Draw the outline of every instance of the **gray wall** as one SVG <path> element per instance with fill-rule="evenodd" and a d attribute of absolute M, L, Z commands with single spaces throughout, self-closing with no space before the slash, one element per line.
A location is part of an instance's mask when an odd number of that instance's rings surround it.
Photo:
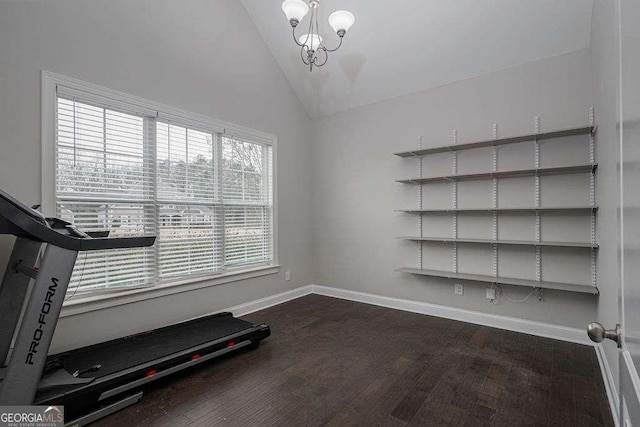
<path fill-rule="evenodd" d="M 619 25 L 617 7 L 617 1 L 595 1 L 592 16 L 592 30 L 591 53 L 592 60 L 594 101 L 597 113 L 596 120 L 598 127 L 598 160 L 601 166 L 598 178 L 598 192 L 600 199 L 600 209 L 598 219 L 599 238 L 601 245 L 599 256 L 599 270 L 601 295 L 597 307 L 597 319 L 609 328 L 619 322 L 618 303 L 618 293 L 620 282 L 618 259 L 619 231 L 618 215 L 619 201 L 619 180 L 617 166 L 619 147 L 617 131 L 617 113 L 619 73 L 619 54 L 618 39 Z M 618 382 L 618 352 L 614 342 L 606 340 L 603 344 L 615 381 Z"/>
<path fill-rule="evenodd" d="M 308 173 L 310 157 L 309 119 L 240 2 L 235 0 L 196 0 L 184 3 L 170 0 L 145 0 L 133 2 L 125 0 L 58 0 L 0 2 L 0 140 L 2 151 L 0 158 L 0 187 L 29 204 L 39 203 L 41 197 L 40 72 L 44 69 L 170 105 L 274 134 L 278 137 L 279 250 L 282 268 L 279 274 L 252 280 L 232 283 L 62 319 L 55 337 L 54 351 L 91 343 L 197 316 L 311 283 L 310 210 L 310 178 Z M 0 243 L 0 264 L 4 266 L 11 242 L 4 238 Z M 284 281 L 285 270 L 292 270 L 292 281 Z"/>
<path fill-rule="evenodd" d="M 232 283 L 64 318 L 55 337 L 54 352 L 182 320 L 312 283 L 582 328 L 597 315 L 609 324 L 615 295 L 605 282 L 615 272 L 613 253 L 603 232 L 614 226 L 605 193 L 612 186 L 610 142 L 611 113 L 599 113 L 611 103 L 611 88 L 605 84 L 610 60 L 606 42 L 599 34 L 608 34 L 608 10 L 597 1 L 594 11 L 594 41 L 591 50 L 583 50 L 310 121 L 239 2 L 232 0 L 206 0 L 183 3 L 161 0 L 130 2 L 122 0 L 0 2 L 0 141 L 4 152 L 0 159 L 0 187 L 31 204 L 40 201 L 40 71 L 44 69 L 278 135 L 279 238 L 281 271 L 278 275 Z M 394 209 L 416 208 L 416 188 L 404 188 L 393 180 L 417 174 L 416 162 L 392 157 L 391 152 L 417 147 L 417 135 L 425 135 L 425 145 L 451 142 L 451 130 L 458 129 L 459 142 L 491 137 L 493 123 L 498 123 L 500 136 L 532 132 L 534 116 L 540 116 L 542 130 L 585 125 L 592 100 L 591 56 L 593 56 L 596 116 L 601 127 L 598 138 L 600 226 L 602 294 L 598 306 L 594 297 L 546 290 L 544 302 L 511 303 L 503 297 L 498 305 L 490 305 L 484 297 L 484 285 L 466 284 L 464 297 L 455 297 L 451 281 L 399 275 L 394 269 L 417 264 L 417 246 L 392 239 L 397 235 L 417 233 L 417 219 L 394 213 Z M 544 260 L 546 279 L 587 281 L 582 253 Z M 554 148 L 552 144 L 543 147 L 543 165 L 550 166 L 568 157 L 584 159 L 583 142 L 575 140 Z M 501 254 L 501 274 L 532 275 L 531 253 L 525 250 Z M 567 239 L 586 240 L 584 218 L 543 223 L 543 237 L 564 232 Z M 500 221 L 502 238 L 530 238 L 533 227 L 529 218 Z M 502 197 L 511 193 L 508 202 L 524 206 L 531 202 L 531 181 L 523 180 L 499 190 Z M 480 184 L 461 188 L 461 205 L 488 201 L 489 188 Z M 461 157 L 461 172 L 485 169 L 489 153 L 480 151 Z M 488 268 L 487 252 L 461 252 L 461 269 Z M 461 221 L 460 235 L 480 237 L 489 230 L 486 219 Z M 532 147 L 525 145 L 502 150 L 499 157 L 515 166 Z M 585 204 L 585 177 L 566 178 L 576 191 L 568 203 Z M 426 263 L 449 264 L 450 251 L 437 247 L 425 253 Z M 543 203 L 561 203 L 552 183 L 543 184 Z M 427 223 L 426 231 L 449 233 L 450 222 L 437 219 Z M 449 202 L 449 187 L 434 188 L 427 200 Z M 434 175 L 450 167 L 437 159 L 424 167 Z M 0 262 L 5 263 L 11 241 L 0 240 Z M 512 297 L 524 296 L 523 288 L 505 287 Z M 572 271 L 558 267 L 567 262 L 580 268 Z M 292 270 L 292 282 L 284 282 L 284 270 Z"/>
<path fill-rule="evenodd" d="M 560 56 L 313 120 L 313 191 L 312 230 L 314 278 L 318 284 L 581 328 L 595 317 L 596 300 L 595 296 L 546 290 L 544 303 L 533 298 L 524 303 L 513 303 L 504 298 L 495 306 L 485 299 L 485 284 L 466 284 L 464 296 L 455 296 L 452 281 L 396 274 L 395 268 L 418 265 L 418 251 L 416 243 L 394 241 L 395 236 L 419 233 L 416 217 L 394 213 L 395 209 L 417 208 L 417 189 L 393 182 L 400 178 L 417 176 L 417 161 L 394 158 L 393 152 L 416 148 L 418 135 L 423 135 L 425 145 L 446 145 L 452 142 L 452 130 L 457 129 L 459 142 L 491 138 L 493 122 L 499 125 L 499 137 L 533 132 L 535 115 L 541 118 L 541 131 L 587 125 L 589 107 L 592 103 L 590 51 L 586 49 Z M 543 277 L 548 280 L 589 283 L 589 257 L 583 252 L 546 251 L 543 255 Z M 587 174 L 542 180 L 542 204 L 548 206 L 589 204 Z M 588 142 L 583 140 L 556 141 L 542 146 L 542 167 L 588 162 Z M 559 218 L 543 221 L 542 238 L 549 240 L 589 241 L 589 217 Z M 535 277 L 533 250 L 501 250 L 499 272 L 504 276 Z M 500 206 L 533 206 L 533 178 L 522 178 L 500 182 L 499 201 Z M 491 250 L 468 246 L 460 250 L 460 271 L 491 273 Z M 466 183 L 460 187 L 460 206 L 491 206 L 491 181 Z M 533 166 L 532 144 L 518 144 L 500 149 L 499 162 L 502 169 Z M 500 238 L 532 239 L 534 226 L 531 216 L 500 220 Z M 491 170 L 490 148 L 466 153 L 460 157 L 459 173 Z M 425 251 L 425 268 L 449 269 L 452 265 L 450 245 L 430 245 Z M 489 237 L 491 232 L 489 216 L 461 219 L 460 237 Z M 425 206 L 450 207 L 450 185 L 425 187 Z M 449 153 L 425 160 L 425 176 L 451 173 Z M 450 218 L 425 218 L 425 235 L 449 236 L 451 229 Z M 513 298 L 520 298 L 530 291 L 515 287 L 504 287 Z M 576 191 L 557 192 L 557 183 Z"/>

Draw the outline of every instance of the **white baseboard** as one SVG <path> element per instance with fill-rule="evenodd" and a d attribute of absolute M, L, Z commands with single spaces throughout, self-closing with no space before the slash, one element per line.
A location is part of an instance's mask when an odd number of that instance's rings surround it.
<path fill-rule="evenodd" d="M 591 345 L 585 330 L 560 326 L 541 322 L 527 320 L 504 316 L 473 311 L 422 302 L 407 300 L 318 285 L 312 285 L 313 293 L 333 297 L 385 307 L 406 311 L 456 320 L 502 329 L 582 344 Z"/>
<path fill-rule="evenodd" d="M 223 310 L 232 312 L 236 316 L 242 316 L 274 306 L 310 294 L 316 294 L 406 311 L 457 320 L 492 327 L 572 342 L 581 344 L 592 345 L 584 330 L 492 314 L 450 307 L 423 302 L 401 299 L 319 285 L 308 285 L 299 288 L 245 303 Z"/>
<path fill-rule="evenodd" d="M 605 352 L 603 344 L 595 344 L 594 346 L 600 367 L 603 380 L 614 422 L 616 426 L 620 426 L 619 415 L 620 404 L 618 390 Z"/>
<path fill-rule="evenodd" d="M 245 303 L 223 310 L 233 313 L 234 316 L 239 317 L 277 305 L 308 295 L 312 293 L 312 285 L 308 285 L 281 293 Z"/>

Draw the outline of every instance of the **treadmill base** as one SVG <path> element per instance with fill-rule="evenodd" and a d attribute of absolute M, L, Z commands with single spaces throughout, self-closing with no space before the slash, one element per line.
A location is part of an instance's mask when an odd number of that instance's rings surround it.
<path fill-rule="evenodd" d="M 65 424 L 65 427 L 78 427 L 87 425 L 121 410 L 127 407 L 137 403 L 142 400 L 143 392 L 141 391 L 137 393 L 103 407 Z"/>
<path fill-rule="evenodd" d="M 233 317 L 231 313 L 220 313 L 154 330 L 50 356 L 48 370 L 43 378 L 62 378 L 46 387 L 46 381 L 40 387 L 34 403 L 42 405 L 64 405 L 66 418 L 73 421 L 70 425 L 77 425 L 106 416 L 128 405 L 134 395 L 152 382 L 195 367 L 229 353 L 257 348 L 260 341 L 270 336 L 270 328 L 263 324 L 254 324 Z M 71 378 L 68 384 L 64 384 L 64 378 Z M 61 375 L 55 376 L 56 371 L 61 371 Z M 89 369 L 97 365 L 99 369 Z"/>

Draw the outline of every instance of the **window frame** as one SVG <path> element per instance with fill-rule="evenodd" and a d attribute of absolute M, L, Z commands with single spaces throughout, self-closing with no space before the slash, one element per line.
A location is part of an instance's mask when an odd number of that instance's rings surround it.
<path fill-rule="evenodd" d="M 67 95 L 76 92 L 85 100 L 123 111 L 155 117 L 155 121 L 168 122 L 192 129 L 212 133 L 216 139 L 226 136 L 235 139 L 263 144 L 271 147 L 271 183 L 272 187 L 271 224 L 272 233 L 271 250 L 271 262 L 262 264 L 256 264 L 234 267 L 224 267 L 218 272 L 195 276 L 176 277 L 169 280 L 159 280 L 151 286 L 83 294 L 76 298 L 65 301 L 65 312 L 76 314 L 95 309 L 178 293 L 220 284 L 278 273 L 279 269 L 278 233 L 277 162 L 277 140 L 276 136 L 180 109 L 44 70 L 42 70 L 42 118 L 42 156 L 41 160 L 42 180 L 42 211 L 45 216 L 54 216 L 56 211 L 56 124 L 58 87 Z"/>

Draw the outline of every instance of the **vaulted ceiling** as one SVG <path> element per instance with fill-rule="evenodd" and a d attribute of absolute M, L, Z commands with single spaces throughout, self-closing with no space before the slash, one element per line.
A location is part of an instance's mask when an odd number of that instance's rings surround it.
<path fill-rule="evenodd" d="M 330 55 L 327 65 L 312 72 L 302 64 L 299 50 L 292 40 L 291 29 L 281 9 L 282 0 L 241 0 L 278 63 L 311 117 L 317 117 L 496 71 L 529 62 L 589 47 L 593 0 L 320 0 L 320 32 L 329 48 L 339 41 L 327 23 L 328 14 L 338 9 L 347 9 L 355 15 L 357 21 L 346 35 L 342 49 Z M 307 24 L 308 15 L 300 25 L 298 34 L 302 35 Z"/>

